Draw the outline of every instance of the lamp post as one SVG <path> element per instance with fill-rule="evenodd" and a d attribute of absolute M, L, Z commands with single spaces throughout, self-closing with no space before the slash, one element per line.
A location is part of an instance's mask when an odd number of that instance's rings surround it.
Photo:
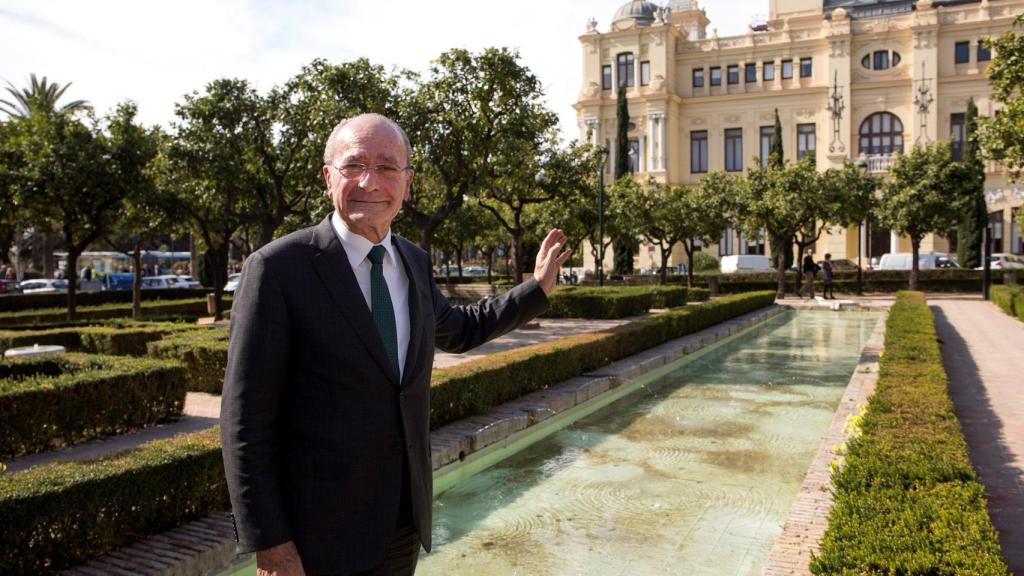
<path fill-rule="evenodd" d="M 608 148 L 602 146 L 599 150 L 601 157 L 601 161 L 599 169 L 599 207 L 599 234 L 597 239 L 598 243 L 598 263 L 596 264 L 598 276 L 598 283 L 602 288 L 604 284 L 604 260 L 605 256 L 604 251 L 604 175 L 608 154 Z"/>
<path fill-rule="evenodd" d="M 983 229 L 983 267 L 982 290 L 983 299 L 987 301 L 990 296 L 991 274 L 991 242 L 992 244 L 991 231 L 992 225 L 989 221 Z"/>

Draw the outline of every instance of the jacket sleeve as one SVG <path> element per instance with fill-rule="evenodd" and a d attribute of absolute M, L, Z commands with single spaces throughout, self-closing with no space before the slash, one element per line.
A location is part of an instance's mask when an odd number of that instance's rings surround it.
<path fill-rule="evenodd" d="M 289 320 L 283 293 L 274 274 L 269 273 L 265 258 L 258 251 L 246 261 L 234 298 L 231 313 L 231 330 L 220 420 L 224 466 L 238 541 L 238 550 L 243 553 L 266 549 L 291 540 L 279 482 L 280 460 L 280 397 L 285 384 L 289 345 Z"/>
<path fill-rule="evenodd" d="M 493 299 L 485 299 L 471 306 L 453 306 L 440 292 L 431 276 L 431 283 L 435 316 L 435 334 L 437 347 L 447 352 L 459 353 L 464 352 L 502 335 L 526 323 L 546 310 L 548 306 L 548 298 L 535 279 L 531 279 L 515 287 L 503 296 Z"/>

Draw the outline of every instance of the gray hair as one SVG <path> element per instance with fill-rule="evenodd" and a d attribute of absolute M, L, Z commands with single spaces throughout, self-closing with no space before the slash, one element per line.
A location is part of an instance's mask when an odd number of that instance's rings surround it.
<path fill-rule="evenodd" d="M 326 142 L 324 153 L 324 164 L 330 164 L 334 158 L 336 151 L 336 143 L 337 137 L 342 129 L 348 124 L 353 121 L 366 118 L 375 120 L 382 121 L 395 131 L 402 138 L 406 153 L 406 163 L 411 162 L 412 152 L 410 141 L 405 131 L 395 122 L 389 118 L 383 115 L 375 113 L 364 113 L 341 120 L 335 127 Z"/>

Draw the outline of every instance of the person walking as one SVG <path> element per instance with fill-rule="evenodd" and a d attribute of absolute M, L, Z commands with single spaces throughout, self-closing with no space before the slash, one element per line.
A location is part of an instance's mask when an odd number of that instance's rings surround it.
<path fill-rule="evenodd" d="M 435 348 L 462 353 L 522 325 L 546 310 L 560 268 L 570 254 L 564 232 L 552 229 L 540 245 L 533 277 L 503 295 L 471 306 L 452 306 L 436 287 L 429 254 L 391 229 L 413 182 L 408 136 L 395 122 L 378 114 L 364 114 L 339 122 L 326 142 L 322 175 L 335 210 L 320 223 L 267 244 L 247 258 L 234 297 L 220 422 L 224 464 L 239 552 L 255 552 L 258 576 L 310 574 L 404 576 L 413 575 L 421 546 L 430 551 L 433 495 L 429 421 L 431 372 Z"/>
<path fill-rule="evenodd" d="M 823 296 L 827 299 L 835 299 L 834 295 L 833 280 L 833 266 L 830 253 L 826 253 L 825 258 L 821 265 L 821 269 L 823 274 Z"/>
<path fill-rule="evenodd" d="M 808 300 L 815 298 L 814 287 L 815 275 L 818 267 L 813 258 L 813 253 L 812 249 L 808 248 L 805 254 L 802 265 L 802 271 L 805 278 L 805 285 L 801 290 L 801 299 L 806 292 Z"/>

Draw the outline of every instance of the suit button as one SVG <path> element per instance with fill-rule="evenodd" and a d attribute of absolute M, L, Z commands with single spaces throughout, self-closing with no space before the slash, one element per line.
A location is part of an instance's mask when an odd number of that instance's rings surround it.
<path fill-rule="evenodd" d="M 400 400 L 401 402 L 405 402 L 407 397 L 407 394 L 403 392 L 404 393 L 400 393 Z"/>

